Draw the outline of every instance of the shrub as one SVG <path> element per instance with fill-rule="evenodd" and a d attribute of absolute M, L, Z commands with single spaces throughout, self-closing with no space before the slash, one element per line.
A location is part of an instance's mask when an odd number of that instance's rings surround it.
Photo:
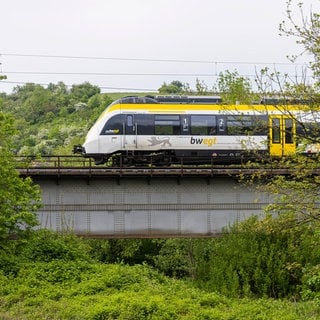
<path fill-rule="evenodd" d="M 318 303 L 320 306 L 320 264 L 313 266 L 309 266 L 304 269 L 304 273 L 302 278 L 302 282 L 301 289 L 302 289 L 301 294 L 304 299 L 315 299 Z"/>
<path fill-rule="evenodd" d="M 90 254 L 90 248 L 84 241 L 72 234 L 63 234 L 45 229 L 43 229 L 34 232 L 32 237 L 25 243 L 21 245 L 19 254 L 27 261 L 42 261 L 49 262 L 53 260 L 59 260 L 70 261 L 79 260 L 88 261 L 91 259 Z"/>

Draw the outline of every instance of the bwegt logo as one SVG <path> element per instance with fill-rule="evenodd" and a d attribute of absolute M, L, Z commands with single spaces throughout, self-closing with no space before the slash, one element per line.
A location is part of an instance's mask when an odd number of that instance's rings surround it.
<path fill-rule="evenodd" d="M 210 147 L 215 144 L 217 143 L 217 139 L 215 138 L 197 138 L 191 137 L 191 139 L 190 143 L 193 144 L 199 145 L 203 144 L 208 146 L 209 147 Z"/>

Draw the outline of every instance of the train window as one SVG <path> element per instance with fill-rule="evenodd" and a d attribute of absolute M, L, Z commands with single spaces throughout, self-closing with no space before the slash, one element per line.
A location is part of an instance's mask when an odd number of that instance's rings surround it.
<path fill-rule="evenodd" d="M 268 117 L 264 115 L 255 115 L 253 116 L 252 117 L 252 132 L 249 132 L 253 135 L 267 135 L 268 133 Z"/>
<path fill-rule="evenodd" d="M 107 121 L 101 133 L 101 135 L 108 135 L 123 134 L 124 116 L 119 114 L 112 117 Z"/>
<path fill-rule="evenodd" d="M 180 117 L 179 115 L 155 115 L 155 134 L 158 135 L 177 135 L 181 134 Z"/>
<path fill-rule="evenodd" d="M 140 135 L 153 135 L 154 133 L 154 116 L 149 114 L 138 114 L 140 115 L 135 115 L 135 121 L 137 124 L 137 134 Z"/>
<path fill-rule="evenodd" d="M 267 117 L 263 116 L 251 115 L 233 115 L 231 116 L 227 116 L 226 118 L 227 134 L 230 135 L 266 135 L 268 131 L 267 121 Z"/>
<path fill-rule="evenodd" d="M 128 127 L 132 127 L 133 125 L 133 116 L 131 115 L 127 115 L 127 125 Z"/>
<path fill-rule="evenodd" d="M 292 144 L 293 142 L 293 120 L 291 119 L 285 119 L 285 143 L 288 144 Z"/>
<path fill-rule="evenodd" d="M 215 135 L 216 133 L 216 116 L 206 115 L 195 115 L 191 116 L 191 134 L 194 135 Z"/>
<path fill-rule="evenodd" d="M 318 138 L 320 135 L 320 124 L 319 122 L 309 123 L 310 122 L 300 123 L 298 122 L 296 125 L 296 130 L 297 136 L 303 137 L 314 138 Z"/>
<path fill-rule="evenodd" d="M 252 118 L 253 117 L 244 115 L 236 116 L 235 116 L 231 115 L 233 116 L 228 116 L 226 117 L 227 127 L 227 134 L 230 135 L 246 135 L 249 133 L 253 134 L 254 130 L 253 125 Z"/>
<path fill-rule="evenodd" d="M 273 118 L 272 121 L 272 143 L 280 143 L 280 119 L 278 118 Z"/>

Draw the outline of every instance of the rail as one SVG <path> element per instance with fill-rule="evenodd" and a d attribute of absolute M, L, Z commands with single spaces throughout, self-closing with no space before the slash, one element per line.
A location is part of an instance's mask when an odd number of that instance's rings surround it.
<path fill-rule="evenodd" d="M 179 164 L 175 164 L 170 166 L 154 166 L 151 161 L 143 166 L 131 166 L 129 167 L 121 165 L 117 166 L 95 165 L 93 160 L 76 155 L 68 156 L 56 155 L 54 156 L 49 156 L 35 157 L 31 156 L 21 157 L 16 157 L 16 168 L 19 172 L 21 176 L 53 176 L 57 177 L 66 176 L 93 177 L 117 177 L 128 176 L 161 177 L 168 176 L 176 177 L 201 176 L 207 177 L 222 176 L 241 176 L 246 175 L 261 174 L 265 176 L 284 175 L 293 175 L 295 170 L 291 167 L 279 167 L 279 165 L 270 163 L 264 166 L 259 164 L 219 165 L 213 163 L 205 165 L 196 165 L 184 164 L 182 160 Z M 311 170 L 313 174 L 320 175 L 320 168 Z"/>

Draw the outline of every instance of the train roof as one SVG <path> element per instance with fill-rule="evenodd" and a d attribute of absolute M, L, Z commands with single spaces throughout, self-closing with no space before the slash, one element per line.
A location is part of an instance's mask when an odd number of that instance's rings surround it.
<path fill-rule="evenodd" d="M 126 104 L 156 104 L 160 103 L 165 104 L 217 104 L 222 102 L 221 96 L 187 96 L 171 95 L 163 96 L 157 95 L 159 96 L 147 96 L 143 97 L 133 96 L 129 96 L 119 99 L 113 103 Z"/>
<path fill-rule="evenodd" d="M 214 104 L 221 103 L 223 99 L 219 96 L 155 96 L 154 99 L 160 103 L 168 103 L 193 104 Z"/>
<path fill-rule="evenodd" d="M 223 102 L 221 97 L 217 95 L 207 96 L 183 95 L 158 95 L 152 96 L 151 94 L 146 96 L 127 96 L 117 100 L 112 103 L 115 104 L 222 104 Z M 254 102 L 251 104 L 272 105 L 292 105 L 301 104 L 305 105 L 309 103 L 309 101 L 301 99 L 297 99 L 285 97 L 281 98 L 277 97 L 264 97 L 258 102 Z"/>
<path fill-rule="evenodd" d="M 306 111 L 305 105 L 289 104 L 291 105 L 285 104 L 282 105 L 265 103 L 241 104 L 222 104 L 220 96 L 145 96 L 141 97 L 137 96 L 128 96 L 115 101 L 106 108 L 99 118 L 103 118 L 106 113 L 113 112 L 126 112 L 161 113 L 186 113 L 195 112 L 202 113 L 214 111 L 221 112 L 233 112 L 233 111 L 245 113 L 261 113 L 265 114 L 269 112 L 275 113 L 277 114 L 281 112 L 297 112 Z"/>

